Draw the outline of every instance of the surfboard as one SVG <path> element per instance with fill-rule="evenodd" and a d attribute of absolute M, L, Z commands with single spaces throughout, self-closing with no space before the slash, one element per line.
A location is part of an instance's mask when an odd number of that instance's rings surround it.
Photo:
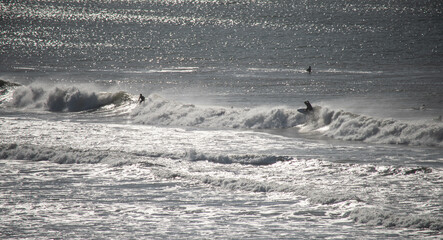
<path fill-rule="evenodd" d="M 305 114 L 308 114 L 312 111 L 307 111 L 306 109 L 297 109 L 298 112 Z"/>

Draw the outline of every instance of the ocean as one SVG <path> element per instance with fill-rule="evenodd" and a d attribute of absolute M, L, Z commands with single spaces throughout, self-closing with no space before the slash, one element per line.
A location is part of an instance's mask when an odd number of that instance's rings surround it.
<path fill-rule="evenodd" d="M 0 239 L 443 239 L 443 5 L 442 1 L 420 0 L 291 1 L 285 0 L 19 0 L 0 2 Z M 314 110 L 306 112 L 305 100 L 312 104 Z M 138 103 L 140 93 L 145 97 L 145 102 Z"/>

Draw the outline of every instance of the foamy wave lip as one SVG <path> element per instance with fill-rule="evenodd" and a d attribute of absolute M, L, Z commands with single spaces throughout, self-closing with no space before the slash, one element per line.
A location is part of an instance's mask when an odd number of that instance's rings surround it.
<path fill-rule="evenodd" d="M 37 145 L 11 143 L 9 144 L 0 144 L 0 159 L 26 160 L 29 161 L 47 161 L 62 164 L 75 164 L 79 163 L 94 164 L 98 163 L 107 164 L 114 166 L 128 165 L 136 163 L 141 163 L 147 165 L 151 164 L 146 162 L 147 158 L 152 159 L 166 157 L 164 158 L 177 159 L 183 157 L 183 154 L 170 153 L 160 152 L 156 153 L 143 151 L 139 152 L 126 152 L 107 150 L 85 149 L 78 149 L 69 147 L 59 146 L 48 147 Z"/>
<path fill-rule="evenodd" d="M 330 205 L 348 201 L 352 201 L 354 200 L 358 202 L 364 202 L 359 197 L 351 193 L 340 193 L 336 192 L 330 193 L 332 192 L 326 192 L 317 191 L 309 193 L 310 201 L 313 203 L 326 205 Z"/>
<path fill-rule="evenodd" d="M 262 129 L 285 128 L 290 128 L 305 122 L 307 116 L 297 113 L 296 109 L 289 109 L 284 107 L 244 109 L 234 108 L 212 107 L 201 107 L 190 104 L 183 104 L 165 99 L 159 95 L 153 94 L 147 98 L 146 103 L 137 108 L 135 108 L 131 114 L 135 122 L 139 123 L 156 125 L 171 126 L 192 126 L 222 128 L 243 128 Z"/>
<path fill-rule="evenodd" d="M 20 86 L 20 84 L 15 83 L 6 81 L 0 79 L 0 105 L 4 102 L 9 102 L 12 98 L 12 94 L 14 89 Z"/>
<path fill-rule="evenodd" d="M 303 131 L 310 132 L 315 131 L 332 138 L 350 141 L 360 141 L 376 143 L 434 146 L 443 147 L 443 126 L 442 122 L 426 123 L 407 123 L 392 119 L 378 119 L 366 116 L 341 111 L 331 110 L 325 107 L 315 106 L 313 114 L 302 114 L 293 109 L 286 107 L 261 107 L 249 109 L 214 107 L 204 107 L 187 104 L 183 104 L 165 99 L 157 94 L 147 97 L 147 102 L 134 109 L 131 114 L 135 123 L 170 126 L 191 126 L 221 128 L 280 129 L 298 127 Z"/>
<path fill-rule="evenodd" d="M 286 161 L 292 159 L 291 157 L 281 156 L 251 155 L 239 155 L 225 156 L 221 155 L 217 156 L 208 154 L 199 154 L 194 150 L 190 150 L 184 153 L 152 152 L 147 152 L 143 151 L 137 152 L 125 152 L 125 153 L 109 151 L 103 151 L 92 149 L 78 149 L 63 147 L 47 147 L 43 146 L 27 145 L 13 143 L 11 144 L 0 144 L 0 159 L 10 159 L 36 161 L 48 161 L 62 164 L 85 163 L 125 164 L 129 155 L 131 159 L 144 159 L 149 158 L 154 159 L 158 158 L 181 159 L 187 159 L 190 161 L 207 161 L 215 163 L 230 164 L 234 163 L 256 165 L 268 165 L 273 164 L 279 161 Z"/>
<path fill-rule="evenodd" d="M 280 161 L 288 161 L 292 159 L 292 157 L 286 156 L 252 155 L 216 155 L 200 154 L 193 150 L 189 150 L 186 154 L 186 158 L 191 161 L 207 161 L 215 163 L 229 164 L 236 163 L 242 164 L 259 165 L 270 165 Z"/>
<path fill-rule="evenodd" d="M 19 145 L 14 143 L 12 144 L 4 144 L 0 145 L 0 159 L 13 159 L 18 160 L 41 161 L 48 161 L 56 163 L 64 164 L 79 163 L 98 163 L 109 157 L 109 153 L 101 151 L 101 152 L 90 150 L 85 151 L 69 148 L 49 148 L 40 146 L 26 145 Z"/>
<path fill-rule="evenodd" d="M 404 216 L 397 213 L 392 212 L 392 211 L 374 208 L 362 208 L 350 212 L 346 214 L 354 221 L 358 223 L 380 226 L 389 227 L 416 228 L 433 230 L 438 231 L 443 230 L 443 219 L 434 217 L 428 214 L 416 215 L 412 215 Z"/>
<path fill-rule="evenodd" d="M 443 124 L 439 123 L 407 123 L 392 119 L 378 119 L 366 116 L 340 111 L 330 110 L 327 108 L 319 108 L 302 128 L 303 131 L 318 131 L 327 136 L 337 139 L 352 141 L 360 141 L 377 143 L 398 144 L 415 145 L 436 146 L 440 147 L 443 146 Z"/>
<path fill-rule="evenodd" d="M 202 180 L 202 182 L 208 184 L 225 188 L 232 190 L 238 190 L 254 192 L 271 192 L 275 191 L 281 187 L 282 186 L 276 185 L 271 184 L 273 183 L 262 183 L 247 179 L 214 179 L 210 177 L 207 176 L 206 178 Z M 283 191 L 282 189 L 279 191 Z"/>
<path fill-rule="evenodd" d="M 98 93 L 81 90 L 75 87 L 66 88 L 56 87 L 48 90 L 41 87 L 23 86 L 16 89 L 13 94 L 12 100 L 8 102 L 8 107 L 45 109 L 50 111 L 59 112 L 63 111 L 74 112 L 97 109 L 104 106 L 112 104 L 117 104 L 117 105 L 130 100 L 130 95 L 124 92 L 108 93 Z"/>
<path fill-rule="evenodd" d="M 145 157 L 150 157 L 152 156 L 161 157 L 161 154 L 133 154 L 124 152 L 124 153 L 117 151 L 107 151 L 91 149 L 78 149 L 60 146 L 56 147 L 49 147 L 34 145 L 10 143 L 12 144 L 0 144 L 0 159 L 26 160 L 29 161 L 47 161 L 60 164 L 98 164 L 96 163 L 108 164 L 114 166 L 128 165 L 142 162 L 146 165 L 148 164 Z"/>

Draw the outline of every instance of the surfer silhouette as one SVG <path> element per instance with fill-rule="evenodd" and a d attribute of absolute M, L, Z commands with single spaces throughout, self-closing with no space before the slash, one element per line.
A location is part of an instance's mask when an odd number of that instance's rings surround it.
<path fill-rule="evenodd" d="M 305 101 L 304 103 L 307 107 L 306 110 L 307 112 L 312 111 L 313 111 L 313 108 L 309 101 Z"/>
<path fill-rule="evenodd" d="M 312 71 L 312 69 L 310 65 L 307 70 L 306 68 L 306 71 L 310 74 Z"/>
<path fill-rule="evenodd" d="M 141 94 L 140 95 L 139 100 L 138 98 L 139 104 L 140 104 L 145 101 L 145 97 Z"/>

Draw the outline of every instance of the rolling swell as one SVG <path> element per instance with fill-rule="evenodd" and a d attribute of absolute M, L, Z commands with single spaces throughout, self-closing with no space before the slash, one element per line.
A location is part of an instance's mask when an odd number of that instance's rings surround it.
<path fill-rule="evenodd" d="M 184 104 L 166 99 L 158 95 L 154 94 L 149 96 L 146 104 L 134 109 L 131 115 L 136 123 L 140 123 L 153 125 L 176 126 L 191 126 L 221 128 L 240 128 L 263 129 L 290 128 L 306 122 L 306 115 L 298 114 L 296 110 L 285 107 L 275 107 L 271 108 L 267 107 L 259 108 L 236 108 L 214 107 L 207 107 L 197 106 L 190 104 Z"/>
<path fill-rule="evenodd" d="M 302 128 L 305 130 L 316 130 L 321 132 L 325 135 L 332 138 L 350 141 L 360 141 L 377 143 L 392 144 L 418 145 L 443 147 L 443 124 L 440 122 L 423 122 L 419 123 L 411 122 L 404 122 L 393 119 L 378 119 L 367 116 L 350 113 L 342 111 L 332 110 L 325 108 L 320 108 Z"/>
<path fill-rule="evenodd" d="M 23 108 L 29 108 L 42 109 L 54 112 L 76 112 L 88 110 L 93 110 L 107 105 L 114 104 L 118 105 L 126 101 L 130 100 L 130 95 L 122 91 L 114 93 L 100 93 L 92 92 L 74 87 L 56 87 L 49 89 L 31 86 L 23 86 L 18 88 L 14 91 L 12 99 L 6 104 L 8 107 Z"/>
<path fill-rule="evenodd" d="M 442 219 L 438 218 L 426 213 L 414 215 L 406 215 L 408 216 L 401 215 L 390 210 L 374 208 L 360 208 L 346 214 L 355 222 L 369 225 L 382 226 L 393 228 L 393 227 L 402 228 L 412 228 L 429 229 L 437 231 L 443 231 L 443 226 Z"/>
<path fill-rule="evenodd" d="M 206 153 L 200 153 L 193 149 L 175 152 L 148 152 L 144 151 L 134 152 L 127 152 L 91 149 L 78 149 L 70 147 L 48 147 L 36 145 L 24 144 L 10 143 L 8 144 L 0 144 L 0 159 L 28 160 L 31 161 L 48 161 L 61 164 L 88 163 L 122 164 L 126 163 L 126 158 L 130 162 L 136 159 L 156 159 L 160 158 L 179 159 L 185 159 L 189 161 L 205 161 L 224 164 L 232 164 L 236 163 L 246 165 L 252 165 L 256 166 L 265 165 L 270 165 L 280 161 L 288 161 L 294 158 L 287 156 L 263 155 L 233 155 L 229 154 L 223 155 L 217 155 Z"/>
<path fill-rule="evenodd" d="M 187 151 L 185 155 L 186 158 L 191 161 L 206 161 L 215 163 L 228 164 L 237 163 L 247 165 L 253 165 L 257 166 L 264 165 L 270 165 L 282 161 L 288 161 L 293 159 L 293 157 L 287 156 L 263 155 L 214 155 L 208 154 L 198 153 L 192 149 Z"/>
<path fill-rule="evenodd" d="M 220 128 L 269 129 L 281 129 L 297 127 L 302 131 L 307 132 L 315 131 L 331 138 L 349 141 L 359 141 L 386 144 L 398 144 L 443 147 L 443 124 L 439 122 L 404 122 L 394 119 L 379 119 L 368 116 L 355 114 L 339 110 L 332 110 L 324 107 L 316 106 L 313 114 L 304 115 L 292 108 L 286 107 L 229 108 L 219 107 L 205 107 L 175 102 L 154 94 L 148 97 L 147 103 L 136 108 L 130 113 L 135 123 L 170 126 L 190 126 Z"/>
<path fill-rule="evenodd" d="M 10 144 L 0 144 L 0 159 L 13 159 L 17 160 L 40 161 L 48 161 L 61 164 L 86 163 L 98 163 L 104 161 L 113 155 L 108 152 L 101 151 L 87 150 L 82 150 L 65 147 L 61 147 L 57 148 L 32 145 L 27 145 L 12 143 Z"/>

